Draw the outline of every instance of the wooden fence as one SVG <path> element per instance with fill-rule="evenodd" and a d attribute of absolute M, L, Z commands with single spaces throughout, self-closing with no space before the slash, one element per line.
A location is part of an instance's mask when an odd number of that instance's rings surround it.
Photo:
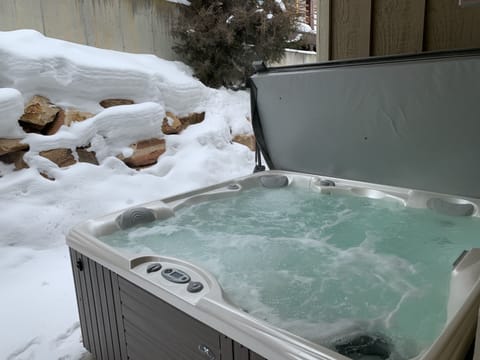
<path fill-rule="evenodd" d="M 172 44 L 171 28 L 178 5 L 164 0 L 0 0 L 0 31 L 4 31 L 27 28 L 39 31 L 47 36 L 103 48 L 139 53 L 152 53 L 167 59 L 172 59 L 176 57 L 171 48 Z"/>
<path fill-rule="evenodd" d="M 480 47 L 480 7 L 459 7 L 459 0 L 319 0 L 319 35 L 317 39 L 317 49 L 319 60 L 330 60 L 396 54 L 414 53 L 438 50 Z"/>

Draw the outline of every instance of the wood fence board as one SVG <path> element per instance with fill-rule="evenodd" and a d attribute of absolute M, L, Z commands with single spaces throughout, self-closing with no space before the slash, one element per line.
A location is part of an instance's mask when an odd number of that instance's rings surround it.
<path fill-rule="evenodd" d="M 377 56 L 384 55 L 410 53 L 417 53 L 422 51 L 423 47 L 423 35 L 425 11 L 425 0 L 374 0 L 372 6 L 372 36 L 371 55 Z"/>
<path fill-rule="evenodd" d="M 335 0 L 331 2 L 331 25 L 330 29 L 331 39 L 331 59 L 340 59 L 366 57 L 370 55 L 371 10 L 372 0 Z"/>
<path fill-rule="evenodd" d="M 458 5 L 458 1 L 450 0 L 427 0 L 426 16 L 425 41 L 424 50 L 428 51 L 437 50 L 468 48 L 480 47 L 480 7 L 466 7 L 462 8 Z"/>
<path fill-rule="evenodd" d="M 60 1 L 56 0 L 42 0 L 41 3 L 43 14 L 43 18 L 45 33 L 46 36 L 84 44 L 86 40 L 84 25 L 81 18 L 81 12 L 77 0 L 64 0 Z"/>
<path fill-rule="evenodd" d="M 318 12 L 317 19 L 318 17 L 317 32 L 317 61 L 326 61 L 330 60 L 330 32 L 331 0 L 318 0 L 317 8 Z"/>

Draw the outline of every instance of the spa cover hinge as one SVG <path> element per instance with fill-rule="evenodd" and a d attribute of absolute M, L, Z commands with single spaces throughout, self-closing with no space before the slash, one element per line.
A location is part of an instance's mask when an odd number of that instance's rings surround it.
<path fill-rule="evenodd" d="M 262 165 L 262 157 L 258 144 L 257 145 L 255 151 L 255 162 L 256 164 L 253 173 L 255 173 L 265 171 L 265 169 L 266 169 L 264 165 Z"/>

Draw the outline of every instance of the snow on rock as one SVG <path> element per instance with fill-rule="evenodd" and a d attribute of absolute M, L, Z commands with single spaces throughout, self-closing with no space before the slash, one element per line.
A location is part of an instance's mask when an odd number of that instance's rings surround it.
<path fill-rule="evenodd" d="M 23 99 L 22 95 L 18 90 L 10 88 L 0 88 L 0 138 L 22 138 L 25 134 L 19 125 L 18 120 L 23 113 L 24 109 Z"/>
<path fill-rule="evenodd" d="M 100 162 L 109 156 L 115 156 L 122 153 L 130 145 L 138 141 L 154 137 L 163 138 L 161 127 L 165 112 L 162 106 L 156 103 L 141 103 L 143 104 L 126 105 L 119 107 L 113 107 L 106 109 L 97 115 L 84 121 L 75 123 L 68 127 L 63 127 L 53 136 L 44 136 L 37 134 L 30 134 L 26 136 L 23 142 L 30 145 L 30 155 L 28 162 L 31 167 L 33 156 L 41 151 L 57 148 L 73 148 L 91 145 L 91 150 L 96 152 L 97 158 Z"/>
<path fill-rule="evenodd" d="M 7 32 L 0 32 L 0 68 L 10 70 L 0 73 L 0 87 L 12 87 L 21 92 L 26 100 L 40 93 L 56 104 L 63 107 L 74 107 L 95 113 L 102 110 L 98 102 L 107 98 L 129 98 L 137 103 L 153 101 L 163 105 L 166 109 L 175 113 L 195 111 L 209 95 L 210 90 L 192 77 L 189 69 L 180 63 L 164 60 L 152 55 L 131 54 L 95 48 L 46 37 L 33 30 L 18 30 Z M 115 56 L 115 61 L 110 60 Z"/>

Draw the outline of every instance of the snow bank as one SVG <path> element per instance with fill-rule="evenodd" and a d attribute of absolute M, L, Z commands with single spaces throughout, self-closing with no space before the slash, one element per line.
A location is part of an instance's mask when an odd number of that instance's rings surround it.
<path fill-rule="evenodd" d="M 65 235 L 72 226 L 82 221 L 125 208 L 251 173 L 255 157 L 247 147 L 231 142 L 232 134 L 252 133 L 251 125 L 247 119 L 249 112 L 249 93 L 209 89 L 193 78 L 188 68 L 180 63 L 165 61 L 150 55 L 136 55 L 98 49 L 47 38 L 34 31 L 0 32 L 0 68 L 10 70 L 0 73 L 0 88 L 10 88 L 0 90 L 0 137 L 22 137 L 31 147 L 25 158 L 31 168 L 18 171 L 11 165 L 0 164 L 0 282 L 2 289 L 0 300 L 0 340 L 0 359 L 17 360 L 88 359 L 82 345 L 68 252 L 65 243 Z M 94 113 L 94 117 L 61 129 L 53 136 L 25 135 L 15 122 L 23 111 L 23 103 L 36 94 L 47 96 L 56 104 Z M 131 169 L 114 156 L 121 152 L 126 153 L 128 144 L 153 137 L 166 138 L 166 151 L 154 166 L 140 171 Z M 39 155 L 40 151 L 60 147 L 73 149 L 90 144 L 97 154 L 100 166 L 82 163 L 62 169 Z M 161 132 L 161 122 L 167 110 L 179 115 L 195 111 L 207 113 L 202 123 L 190 126 L 179 135 L 164 136 Z M 134 99 L 136 104 L 103 109 L 97 103 L 110 96 Z M 47 173 L 54 181 L 41 177 L 40 172 Z"/>
<path fill-rule="evenodd" d="M 19 125 L 18 120 L 23 113 L 23 99 L 22 95 L 18 90 L 9 88 L 0 88 L 0 134 L 4 135 L 3 138 L 19 138 L 24 136 L 25 134 Z"/>
<path fill-rule="evenodd" d="M 178 113 L 194 112 L 210 94 L 209 89 L 193 78 L 188 68 L 180 63 L 163 60 L 153 55 L 130 54 L 95 48 L 46 37 L 34 30 L 19 30 L 8 32 L 0 32 L 0 68 L 10 70 L 0 73 L 0 87 L 10 87 L 19 90 L 27 100 L 37 93 L 41 93 L 59 106 L 80 108 L 94 113 L 100 111 L 99 101 L 106 98 L 129 98 L 137 103 L 151 101 L 161 104 L 166 110 Z"/>

